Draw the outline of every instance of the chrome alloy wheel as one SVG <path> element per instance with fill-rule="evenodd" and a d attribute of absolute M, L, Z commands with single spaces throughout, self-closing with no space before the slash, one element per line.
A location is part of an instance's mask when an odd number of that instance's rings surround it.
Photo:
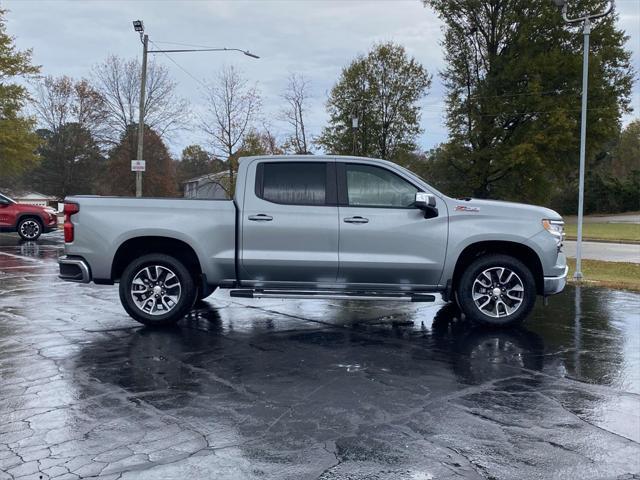
<path fill-rule="evenodd" d="M 181 284 L 177 276 L 173 271 L 166 267 L 161 265 L 152 265 L 141 269 L 135 275 L 131 284 L 131 296 L 135 304 L 141 311 L 154 316 L 163 315 L 175 308 L 179 301 L 181 294 Z"/>
<path fill-rule="evenodd" d="M 20 232 L 24 238 L 29 239 L 33 239 L 39 236 L 40 230 L 40 226 L 38 222 L 34 220 L 25 220 L 20 226 Z"/>
<path fill-rule="evenodd" d="M 524 297 L 524 284 L 518 275 L 509 269 L 504 267 L 492 267 L 481 272 L 476 278 L 472 286 L 472 297 L 476 306 L 482 313 L 491 317 L 498 318 L 508 316 L 512 314 L 522 305 Z"/>

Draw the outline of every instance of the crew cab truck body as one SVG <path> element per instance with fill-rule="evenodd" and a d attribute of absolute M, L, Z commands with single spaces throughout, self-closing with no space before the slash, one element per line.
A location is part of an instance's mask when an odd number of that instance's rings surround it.
<path fill-rule="evenodd" d="M 434 292 L 442 293 L 446 300 L 456 300 L 468 318 L 487 324 L 504 325 L 523 321 L 533 306 L 537 295 L 552 295 L 564 290 L 567 272 L 566 259 L 562 252 L 563 222 L 559 214 L 546 208 L 498 201 L 448 198 L 411 172 L 391 162 L 366 158 L 330 156 L 272 156 L 243 158 L 239 165 L 234 200 L 164 199 L 78 196 L 65 199 L 65 255 L 59 259 L 62 280 L 106 284 L 120 283 L 121 304 L 134 319 L 149 325 L 171 324 L 186 314 L 195 302 L 218 288 L 230 289 L 232 297 L 349 298 L 413 301 L 432 301 Z"/>

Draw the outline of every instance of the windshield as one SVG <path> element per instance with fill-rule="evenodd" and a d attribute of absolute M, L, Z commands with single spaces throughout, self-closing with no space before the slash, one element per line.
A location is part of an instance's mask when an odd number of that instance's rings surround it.
<path fill-rule="evenodd" d="M 4 199 L 8 201 L 10 202 L 8 203 L 17 203 L 16 201 L 6 196 L 7 195 L 0 194 L 0 199 Z"/>

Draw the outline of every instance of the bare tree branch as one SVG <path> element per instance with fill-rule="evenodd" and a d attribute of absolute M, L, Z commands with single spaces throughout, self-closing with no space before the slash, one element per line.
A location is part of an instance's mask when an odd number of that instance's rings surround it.
<path fill-rule="evenodd" d="M 96 89 L 104 99 L 108 114 L 106 122 L 109 128 L 108 137 L 112 142 L 117 142 L 125 133 L 130 125 L 138 123 L 138 116 L 140 92 L 140 77 L 141 65 L 137 59 L 127 60 L 112 54 L 103 62 L 94 67 L 92 77 Z M 161 136 L 165 136 L 175 131 L 183 129 L 188 122 L 190 113 L 188 104 L 186 100 L 178 97 L 176 93 L 176 83 L 172 81 L 167 68 L 152 61 L 148 64 L 145 101 L 143 117 L 145 125 L 157 132 Z"/>
<path fill-rule="evenodd" d="M 69 124 L 75 124 L 91 133 L 96 140 L 100 140 L 103 133 L 105 121 L 108 115 L 108 111 L 101 95 L 84 79 L 76 81 L 67 76 L 57 77 L 47 76 L 40 79 L 34 86 L 32 94 L 32 104 L 40 125 L 54 133 L 59 133 L 63 127 Z"/>
<path fill-rule="evenodd" d="M 309 96 L 308 92 L 310 83 L 302 74 L 291 73 L 288 78 L 288 84 L 286 89 L 282 96 L 286 103 L 284 107 L 280 113 L 279 118 L 290 125 L 292 132 L 288 135 L 287 146 L 290 146 L 296 154 L 305 154 L 310 153 L 305 124 L 305 113 Z"/>
<path fill-rule="evenodd" d="M 230 185 L 233 185 L 236 159 L 234 157 L 242 143 L 242 141 L 260 112 L 261 104 L 261 99 L 256 86 L 249 85 L 248 81 L 232 66 L 222 71 L 215 82 L 209 86 L 206 92 L 206 112 L 200 123 L 201 128 L 209 137 L 209 142 L 218 156 L 227 158 Z"/>

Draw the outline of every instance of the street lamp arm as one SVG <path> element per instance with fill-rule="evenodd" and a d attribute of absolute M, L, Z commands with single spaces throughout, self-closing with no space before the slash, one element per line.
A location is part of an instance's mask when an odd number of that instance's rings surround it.
<path fill-rule="evenodd" d="M 240 52 L 244 54 L 253 58 L 260 58 L 260 57 L 246 50 L 239 49 L 235 48 L 228 48 L 215 48 L 193 49 L 179 49 L 157 50 L 149 50 L 148 53 L 172 53 L 193 52 L 230 51 L 235 51 Z"/>
<path fill-rule="evenodd" d="M 562 7 L 562 16 L 566 23 L 577 23 L 581 22 L 590 21 L 607 15 L 614 9 L 615 0 L 609 0 L 607 9 L 605 11 L 577 18 L 569 18 L 567 14 L 568 3 L 566 1 Z"/>

